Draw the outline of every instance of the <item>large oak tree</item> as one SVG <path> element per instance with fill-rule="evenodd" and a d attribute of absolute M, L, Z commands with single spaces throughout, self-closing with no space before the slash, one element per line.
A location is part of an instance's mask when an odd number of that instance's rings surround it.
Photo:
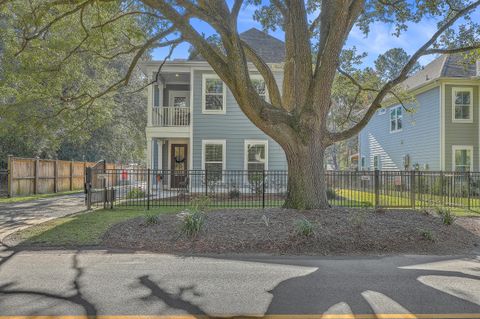
<path fill-rule="evenodd" d="M 79 14 L 91 8 L 113 3 L 118 4 L 118 10 L 103 19 L 116 21 L 133 16 L 148 16 L 149 38 L 140 43 L 133 44 L 136 54 L 132 63 L 132 69 L 145 51 L 156 46 L 176 45 L 183 41 L 189 42 L 208 62 L 230 89 L 243 112 L 255 125 L 281 145 L 286 155 L 288 163 L 288 194 L 285 206 L 289 207 L 311 209 L 328 207 L 324 174 L 324 152 L 328 146 L 356 135 L 366 125 L 385 99 L 398 97 L 397 91 L 400 84 L 406 79 L 421 57 L 429 54 L 458 53 L 480 48 L 478 21 L 471 19 L 480 4 L 480 0 L 416 0 L 272 0 L 268 2 L 257 0 L 236 0 L 232 1 L 216 0 L 142 0 L 138 1 L 104 0 L 42 0 L 42 7 L 56 13 L 57 20 L 68 14 Z M 427 18 L 437 24 L 437 30 L 408 60 L 403 62 L 400 71 L 380 85 L 362 81 L 364 77 L 352 67 L 351 59 L 357 58 L 344 46 L 354 26 L 367 34 L 372 24 L 379 22 L 394 25 L 395 36 L 406 30 L 410 23 L 417 23 Z M 286 45 L 283 84 L 280 88 L 266 62 L 239 37 L 238 18 L 245 5 L 258 6 L 254 16 L 268 29 L 280 28 L 284 32 Z M 349 80 L 358 94 L 354 94 L 352 109 L 358 97 L 362 97 L 362 104 L 368 102 L 362 113 L 342 130 L 332 131 L 327 124 L 332 113 L 333 83 L 339 75 Z M 259 97 L 249 78 L 249 61 L 253 64 L 265 79 L 270 99 L 266 101 Z M 24 29 L 21 38 L 23 50 L 28 50 L 30 39 L 39 39 L 56 19 Z M 221 43 L 221 50 L 216 42 L 208 41 L 192 24 L 192 20 L 200 20 L 209 25 Z M 96 26 L 97 30 L 111 22 L 105 21 Z M 119 83 L 128 82 L 129 72 Z M 16 0 L 0 0 L 7 4 Z"/>

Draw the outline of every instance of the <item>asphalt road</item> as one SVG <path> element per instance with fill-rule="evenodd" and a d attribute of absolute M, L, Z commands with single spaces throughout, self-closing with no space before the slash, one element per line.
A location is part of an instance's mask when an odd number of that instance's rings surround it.
<path fill-rule="evenodd" d="M 480 258 L 476 256 L 462 257 L 440 257 L 418 256 L 328 258 L 308 257 L 186 257 L 156 254 L 97 251 L 22 251 L 18 252 L 6 250 L 0 253 L 0 316 L 70 315 L 75 316 L 114 316 L 131 315 L 148 316 L 193 315 L 179 318 L 192 318 L 204 316 L 262 316 L 266 314 L 284 315 L 280 318 L 293 318 L 297 315 L 306 314 L 303 318 L 315 318 L 322 314 L 330 314 L 324 318 L 355 318 L 352 314 L 362 315 L 357 318 L 480 318 Z"/>
<path fill-rule="evenodd" d="M 46 221 L 82 211 L 86 209 L 84 201 L 84 193 L 65 195 L 14 203 L 0 203 L 0 241 L 8 235 L 14 232 Z"/>

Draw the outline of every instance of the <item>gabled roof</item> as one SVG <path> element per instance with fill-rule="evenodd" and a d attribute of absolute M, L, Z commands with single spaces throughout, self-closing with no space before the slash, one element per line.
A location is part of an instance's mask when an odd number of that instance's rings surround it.
<path fill-rule="evenodd" d="M 280 63 L 284 62 L 285 58 L 285 46 L 284 42 L 262 31 L 255 28 L 252 28 L 240 34 L 240 38 L 244 41 L 267 63 Z M 205 61 L 204 57 L 197 55 L 189 60 L 198 61 Z"/>
<path fill-rule="evenodd" d="M 402 85 L 408 90 L 416 88 L 431 81 L 444 77 L 453 78 L 462 78 L 469 79 L 476 76 L 476 67 L 475 62 L 465 60 L 461 54 L 455 54 L 453 55 L 442 55 L 437 58 L 403 82 Z"/>

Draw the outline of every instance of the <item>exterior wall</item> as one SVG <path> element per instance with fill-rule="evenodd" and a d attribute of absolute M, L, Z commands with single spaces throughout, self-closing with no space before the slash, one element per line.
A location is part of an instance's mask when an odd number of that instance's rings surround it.
<path fill-rule="evenodd" d="M 449 171 L 453 169 L 452 152 L 452 145 L 469 145 L 473 146 L 473 170 L 477 171 L 480 165 L 479 158 L 479 115 L 479 85 L 449 84 L 444 85 L 445 111 L 445 158 L 445 170 Z M 453 87 L 472 88 L 473 90 L 473 123 L 452 123 L 452 110 L 453 106 L 452 93 Z"/>
<path fill-rule="evenodd" d="M 282 170 L 287 169 L 286 159 L 283 151 L 277 143 L 267 136 L 259 129 L 243 114 L 230 91 L 227 88 L 226 97 L 226 114 L 202 114 L 202 74 L 207 73 L 213 74 L 213 71 L 194 70 L 193 81 L 194 81 L 193 90 L 193 122 L 192 126 L 193 152 L 193 169 L 202 169 L 202 140 L 226 140 L 226 170 L 244 170 L 244 146 L 245 140 L 268 140 L 268 169 L 273 170 Z M 277 79 L 278 84 L 281 88 L 282 84 L 280 74 Z"/>
<path fill-rule="evenodd" d="M 386 109 L 385 113 L 381 114 L 378 110 L 370 122 L 361 132 L 359 138 L 359 146 L 360 152 L 359 167 L 360 169 L 362 155 L 366 157 L 366 169 L 373 169 L 373 159 L 376 154 L 380 157 L 380 169 L 385 170 L 404 170 L 403 157 L 408 154 L 410 158 L 410 169 L 415 164 L 419 164 L 420 169 L 423 170 L 426 163 L 429 170 L 440 170 L 440 87 L 435 87 L 416 96 L 416 104 L 409 106 L 414 109 L 415 113 L 408 113 L 403 109 L 402 131 L 396 132 L 390 132 L 390 112 L 391 108 Z"/>

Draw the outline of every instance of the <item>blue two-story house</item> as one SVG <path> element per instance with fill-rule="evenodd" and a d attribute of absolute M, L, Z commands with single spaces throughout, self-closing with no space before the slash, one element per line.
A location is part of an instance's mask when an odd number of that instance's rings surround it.
<path fill-rule="evenodd" d="M 393 104 L 378 110 L 369 123 L 359 134 L 359 170 L 406 170 L 417 169 L 421 170 L 480 171 L 480 62 L 473 63 L 467 61 L 460 55 L 442 55 L 406 80 L 403 85 L 415 98 L 415 102 L 404 107 L 399 104 Z"/>
<path fill-rule="evenodd" d="M 180 171 L 187 170 L 286 170 L 287 166 L 284 153 L 280 146 L 254 125 L 242 112 L 230 91 L 205 60 L 198 56 L 187 60 L 166 61 L 158 75 L 158 70 L 163 61 L 152 61 L 142 65 L 143 72 L 156 83 L 148 87 L 148 124 L 146 129 L 147 145 L 147 164 L 149 168 Z M 257 29 L 251 29 L 239 35 L 268 63 L 277 78 L 278 85 L 282 87 L 283 65 L 285 50 L 283 42 Z M 264 81 L 252 65 L 251 77 L 260 95 L 268 96 Z M 176 187 L 177 180 L 172 178 L 170 187 Z"/>

